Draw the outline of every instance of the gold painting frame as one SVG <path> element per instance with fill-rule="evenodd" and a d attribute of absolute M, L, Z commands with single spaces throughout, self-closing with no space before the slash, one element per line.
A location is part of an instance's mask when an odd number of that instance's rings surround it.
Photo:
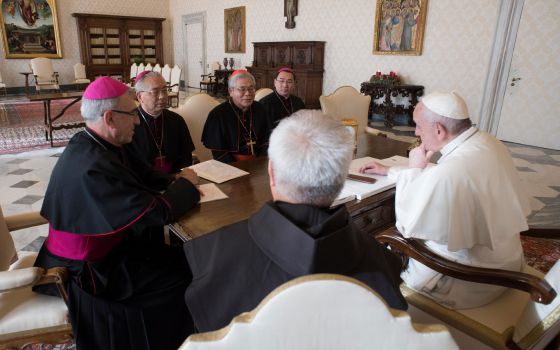
<path fill-rule="evenodd" d="M 5 59 L 14 59 L 44 57 L 53 58 L 62 58 L 62 50 L 59 31 L 56 4 L 56 0 L 0 0 L 0 28 L 2 35 Z"/>
<path fill-rule="evenodd" d="M 224 44 L 226 53 L 246 53 L 246 15 L 245 6 L 224 9 Z"/>
<path fill-rule="evenodd" d="M 374 27 L 373 54 L 378 55 L 421 55 L 422 51 L 424 32 L 426 21 L 428 0 L 377 0 Z"/>

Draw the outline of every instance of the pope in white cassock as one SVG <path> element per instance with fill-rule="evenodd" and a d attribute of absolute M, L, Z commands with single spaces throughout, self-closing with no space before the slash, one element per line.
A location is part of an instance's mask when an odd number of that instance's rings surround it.
<path fill-rule="evenodd" d="M 387 175 L 396 181 L 396 228 L 406 237 L 425 240 L 427 246 L 438 254 L 460 263 L 473 266 L 521 271 L 523 263 L 523 253 L 519 233 L 528 229 L 526 217 L 530 212 L 529 201 L 522 189 L 513 161 L 506 147 L 494 137 L 472 126 L 465 102 L 457 93 L 430 93 L 415 108 L 413 118 L 416 124 L 415 134 L 421 138 L 421 145 L 410 152 L 408 167 L 387 167 L 375 162 L 362 167 L 361 172 Z M 412 259 L 408 268 L 401 276 L 408 286 L 450 307 L 459 309 L 476 307 L 489 303 L 506 290 L 502 287 L 459 280 L 441 274 Z M 438 151 L 442 154 L 436 165 L 428 166 L 430 158 Z"/>

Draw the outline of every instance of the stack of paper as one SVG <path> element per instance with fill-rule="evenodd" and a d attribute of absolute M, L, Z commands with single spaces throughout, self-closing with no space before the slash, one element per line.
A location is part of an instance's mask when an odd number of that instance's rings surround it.
<path fill-rule="evenodd" d="M 218 183 L 222 183 L 229 180 L 249 174 L 248 172 L 242 170 L 232 166 L 212 159 L 207 161 L 196 164 L 189 167 L 195 171 L 198 176 L 213 182 Z"/>
<path fill-rule="evenodd" d="M 349 173 L 369 177 L 374 178 L 378 181 L 372 184 L 350 180 L 346 180 L 342 191 L 332 205 L 333 206 L 348 202 L 355 199 L 360 200 L 394 187 L 395 183 L 386 176 L 380 175 L 364 174 L 359 172 L 360 167 L 371 162 L 376 161 L 387 166 L 408 166 L 408 158 L 400 156 L 394 156 L 392 157 L 380 160 L 370 157 L 359 158 L 352 161 L 350 166 Z"/>

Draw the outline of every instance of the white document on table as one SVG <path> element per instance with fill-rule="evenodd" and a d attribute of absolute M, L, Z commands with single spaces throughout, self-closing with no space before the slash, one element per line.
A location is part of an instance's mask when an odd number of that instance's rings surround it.
<path fill-rule="evenodd" d="M 222 183 L 238 177 L 250 174 L 247 172 L 222 162 L 213 159 L 206 161 L 188 167 L 192 169 L 197 173 L 198 176 L 213 182 L 218 183 Z"/>
<path fill-rule="evenodd" d="M 354 199 L 361 200 L 394 187 L 395 187 L 395 181 L 391 180 L 386 176 L 382 175 L 366 174 L 359 172 L 360 167 L 371 162 L 376 161 L 387 166 L 408 166 L 408 158 L 396 155 L 392 157 L 380 160 L 372 157 L 365 157 L 352 160 L 349 171 L 350 174 L 368 177 L 376 179 L 376 182 L 372 184 L 350 180 L 349 179 L 345 181 L 342 191 L 333 203 L 333 206 L 341 204 L 350 201 Z"/>
<path fill-rule="evenodd" d="M 199 189 L 201 193 L 201 196 L 200 203 L 203 203 L 228 198 L 228 196 L 219 189 L 215 184 L 210 183 L 208 184 L 203 184 L 199 186 Z"/>

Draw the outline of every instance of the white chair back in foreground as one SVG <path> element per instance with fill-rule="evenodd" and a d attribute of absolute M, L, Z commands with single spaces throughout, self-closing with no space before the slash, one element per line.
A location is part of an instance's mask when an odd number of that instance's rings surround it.
<path fill-rule="evenodd" d="M 429 326 L 412 324 L 406 312 L 390 309 L 382 298 L 368 286 L 352 278 L 339 275 L 319 274 L 300 277 L 281 285 L 268 295 L 253 311 L 240 314 L 225 328 L 212 332 L 190 335 L 179 350 L 210 349 L 348 349 L 443 349 L 459 349 L 445 327 L 438 325 Z"/>

